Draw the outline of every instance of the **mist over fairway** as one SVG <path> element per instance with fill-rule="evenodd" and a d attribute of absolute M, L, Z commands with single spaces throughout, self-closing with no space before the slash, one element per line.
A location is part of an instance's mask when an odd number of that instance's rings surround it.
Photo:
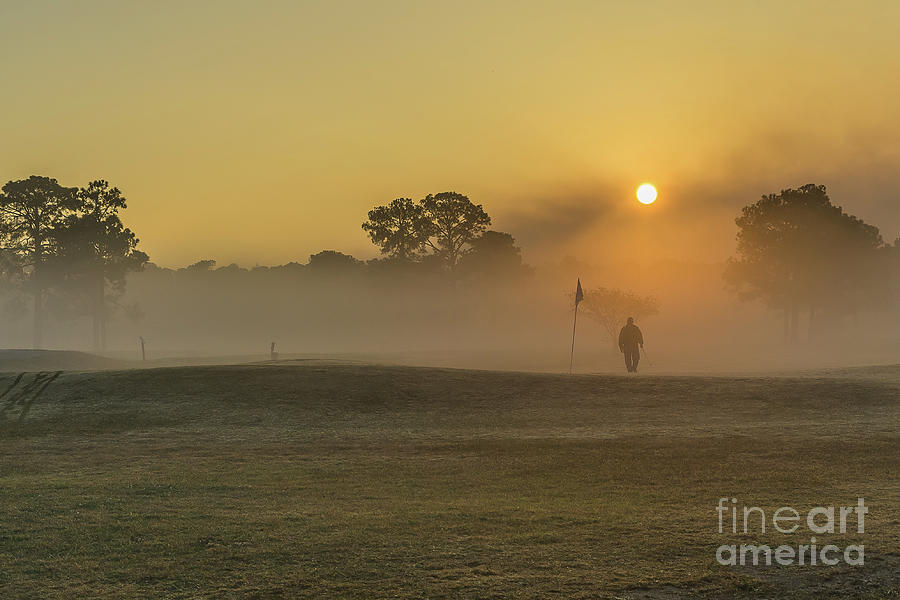
<path fill-rule="evenodd" d="M 678 377 L 570 376 L 314 363 L 302 365 L 219 366 L 57 374 L 38 397 L 16 393 L 42 374 L 3 375 L 0 478 L 3 488 L 0 589 L 6 597 L 64 598 L 88 588 L 92 598 L 147 597 L 440 597 L 479 596 L 641 598 L 685 597 L 874 598 L 897 594 L 900 541 L 895 519 L 900 503 L 900 368 L 888 367 L 782 377 Z M 824 576 L 808 568 L 734 569 L 717 566 L 713 553 L 724 538 L 716 532 L 715 502 L 724 495 L 761 507 L 851 504 L 864 495 L 868 504 L 865 569 L 834 567 Z M 818 537 L 842 546 L 859 539 L 850 534 Z M 779 543 L 778 535 L 753 535 L 753 541 Z"/>
<path fill-rule="evenodd" d="M 900 2 L 539 1 L 305 0 L 152 2 L 0 0 L 0 411 L 0 600 L 238 599 L 315 598 L 670 600 L 900 600 Z"/>
<path fill-rule="evenodd" d="M 137 304 L 141 317 L 134 319 L 120 313 L 110 318 L 108 358 L 133 363 L 140 359 L 140 336 L 147 340 L 147 357 L 155 364 L 182 357 L 195 362 L 261 361 L 268 358 L 272 340 L 283 357 L 308 358 L 324 357 L 411 365 L 565 372 L 568 368 L 572 328 L 571 293 L 579 276 L 590 297 L 592 288 L 611 285 L 657 299 L 660 314 L 639 320 L 653 364 L 642 364 L 648 373 L 758 372 L 895 363 L 900 355 L 900 314 L 891 305 L 834 320 L 809 340 L 805 315 L 800 343 L 793 346 L 782 343 L 782 314 L 759 303 L 739 302 L 723 287 L 722 265 L 674 262 L 646 266 L 587 263 L 574 260 L 536 267 L 532 277 L 522 280 L 494 279 L 458 286 L 452 278 L 421 276 L 395 277 L 373 268 L 319 273 L 305 265 L 243 269 L 227 266 L 204 271 L 154 268 L 130 274 L 122 305 Z M 585 373 L 622 371 L 622 358 L 608 332 L 581 310 L 575 352 L 575 371 Z M 57 319 L 49 315 L 46 335 L 49 346 L 69 350 L 84 350 L 91 324 L 87 319 Z M 0 323 L 0 333 L 12 347 L 27 347 L 31 340 L 29 319 L 10 319 Z"/>

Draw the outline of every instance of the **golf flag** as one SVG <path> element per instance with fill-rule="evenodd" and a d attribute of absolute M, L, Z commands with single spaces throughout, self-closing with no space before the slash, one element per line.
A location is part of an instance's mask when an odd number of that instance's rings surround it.
<path fill-rule="evenodd" d="M 574 316 L 573 321 L 572 344 L 570 356 L 570 366 L 569 373 L 572 374 L 574 366 L 574 357 L 575 335 L 577 320 L 577 311 L 579 303 L 583 301 L 584 295 L 580 281 L 578 277 L 575 297 Z"/>

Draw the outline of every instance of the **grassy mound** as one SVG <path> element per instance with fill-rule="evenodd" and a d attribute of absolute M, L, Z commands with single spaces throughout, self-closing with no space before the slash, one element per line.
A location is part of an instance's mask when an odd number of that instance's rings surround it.
<path fill-rule="evenodd" d="M 29 373 L 0 376 L 0 471 L 4 508 L 0 513 L 0 587 L 1 597 L 90 598 L 470 597 L 663 598 L 699 597 L 876 598 L 898 594 L 900 482 L 900 388 L 892 377 L 592 377 L 367 366 L 311 364 L 173 368 L 87 373 Z M 721 543 L 808 543 L 772 532 L 744 537 L 718 534 L 715 505 L 724 496 L 770 510 L 782 506 L 852 505 L 863 495 L 872 509 L 866 520 L 866 566 L 734 568 L 717 565 L 714 552 Z M 854 532 L 818 537 L 821 545 L 862 543 Z"/>
<path fill-rule="evenodd" d="M 71 371 L 118 369 L 128 368 L 129 363 L 122 361 L 81 352 L 71 351 L 8 349 L 0 349 L 0 372 L 17 372 L 56 371 L 60 370 Z"/>

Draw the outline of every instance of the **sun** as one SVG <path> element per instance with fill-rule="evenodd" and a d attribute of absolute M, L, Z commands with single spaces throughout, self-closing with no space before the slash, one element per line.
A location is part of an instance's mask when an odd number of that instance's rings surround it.
<path fill-rule="evenodd" d="M 653 203 L 657 198 L 657 191 L 654 186 L 648 183 L 640 185 L 636 193 L 637 199 L 643 204 L 648 205 Z"/>

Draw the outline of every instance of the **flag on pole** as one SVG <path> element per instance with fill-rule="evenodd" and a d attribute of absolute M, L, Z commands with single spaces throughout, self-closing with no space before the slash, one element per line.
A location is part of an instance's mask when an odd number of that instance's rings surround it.
<path fill-rule="evenodd" d="M 579 303 L 583 301 L 584 295 L 580 281 L 578 277 L 575 297 L 575 301 L 573 323 L 572 343 L 570 355 L 570 366 L 569 373 L 572 374 L 574 366 L 574 357 L 575 335 L 577 320 L 577 311 Z"/>

